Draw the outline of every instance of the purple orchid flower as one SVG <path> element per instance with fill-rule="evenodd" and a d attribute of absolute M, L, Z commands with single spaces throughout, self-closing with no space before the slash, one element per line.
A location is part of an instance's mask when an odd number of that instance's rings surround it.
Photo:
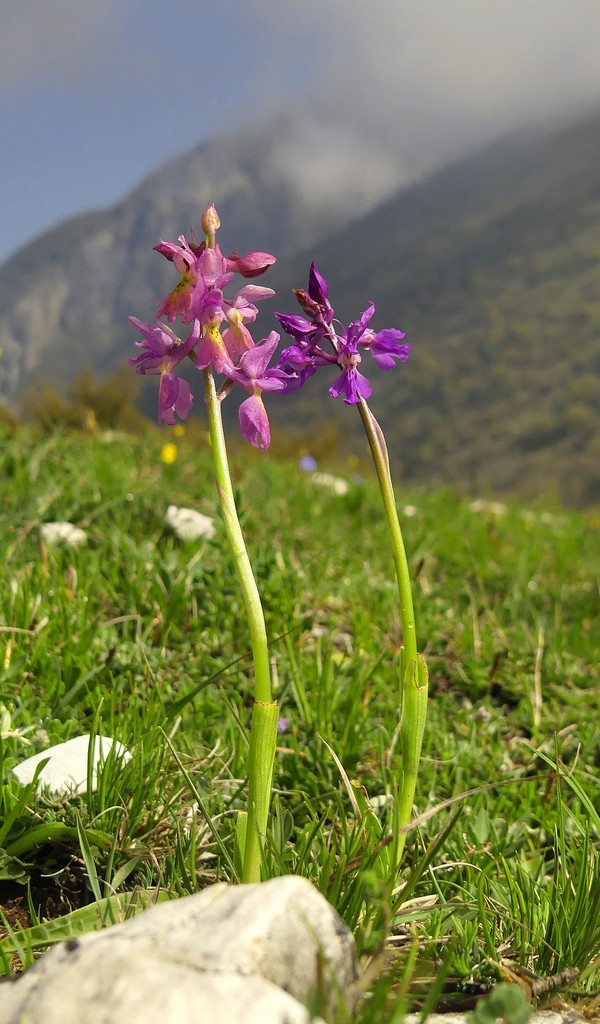
<path fill-rule="evenodd" d="M 173 370 L 184 357 L 189 355 L 199 370 L 210 370 L 229 377 L 223 389 L 223 396 L 235 382 L 249 392 L 250 397 L 242 403 L 239 414 L 242 434 L 256 446 L 266 448 L 270 441 L 268 418 L 261 397 L 263 391 L 282 390 L 292 375 L 280 368 L 268 369 L 268 364 L 280 339 L 274 331 L 260 345 L 256 345 L 247 325 L 253 323 L 258 315 L 257 302 L 275 295 L 274 290 L 247 282 L 231 297 L 225 296 L 224 291 L 238 273 L 244 279 L 253 279 L 263 274 L 276 260 L 270 253 L 254 251 L 240 257 L 235 250 L 226 258 L 214 239 L 221 222 L 215 207 L 211 205 L 202 215 L 202 226 L 206 239 L 198 244 L 193 235 L 190 242 L 181 234 L 177 243 L 162 240 L 154 248 L 173 264 L 180 275 L 180 281 L 161 303 L 155 321 L 149 324 L 130 316 L 131 324 L 144 338 L 135 344 L 143 350 L 141 354 L 129 360 L 138 373 L 160 375 L 159 398 L 159 419 L 172 424 L 177 416 L 186 418 L 194 401 L 189 384 L 177 377 Z M 309 286 L 317 315 L 320 302 L 326 312 L 326 285 L 314 274 Z M 182 341 L 168 325 L 158 320 L 162 315 L 172 324 L 177 319 L 193 325 L 186 341 Z"/>
<path fill-rule="evenodd" d="M 184 420 L 188 415 L 193 403 L 193 398 L 189 384 L 175 375 L 172 371 L 193 349 L 200 337 L 200 323 L 196 321 L 186 341 L 181 341 L 168 326 L 157 321 L 146 323 L 133 316 L 128 318 L 133 327 L 141 333 L 143 340 L 134 344 L 144 350 L 139 356 L 130 358 L 129 362 L 141 374 L 160 375 L 159 396 L 159 419 L 171 425 L 175 423 L 175 414 Z"/>
<path fill-rule="evenodd" d="M 372 395 L 371 383 L 357 368 L 361 361 L 360 348 L 370 352 L 375 363 L 381 370 L 393 369 L 397 361 L 406 361 L 412 346 L 400 343 L 405 336 L 399 329 L 388 328 L 376 333 L 369 326 L 375 310 L 374 303 L 370 302 L 359 318 L 338 332 L 334 330 L 334 311 L 329 301 L 327 283 L 313 262 L 310 267 L 308 291 L 297 289 L 293 290 L 306 316 L 275 313 L 285 332 L 295 339 L 294 344 L 285 349 L 280 356 L 279 367 L 292 375 L 285 389 L 285 394 L 300 387 L 315 373 L 319 366 L 334 362 L 343 371 L 332 383 L 329 390 L 333 397 L 342 397 L 347 404 L 356 404 Z M 326 352 L 322 345 L 328 341 L 333 353 Z"/>
<path fill-rule="evenodd" d="M 229 366 L 224 369 L 228 376 L 252 395 L 239 406 L 239 420 L 242 436 L 256 447 L 266 450 L 270 443 L 270 427 L 265 407 L 261 397 L 262 392 L 282 391 L 286 385 L 289 376 L 280 368 L 267 368 L 280 340 L 279 333 L 272 331 L 263 341 L 241 355 L 238 367 Z"/>

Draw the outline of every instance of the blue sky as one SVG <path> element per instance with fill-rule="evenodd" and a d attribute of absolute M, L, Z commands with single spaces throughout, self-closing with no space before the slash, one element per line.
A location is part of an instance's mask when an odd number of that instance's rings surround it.
<path fill-rule="evenodd" d="M 0 172 L 0 259 L 65 216 L 117 201 L 159 164 L 219 132 L 264 115 L 294 97 L 308 96 L 320 120 L 322 145 L 335 147 L 344 127 L 344 164 L 353 163 L 353 172 L 383 182 L 406 159 L 421 167 L 436 163 L 527 118 L 563 112 L 600 98 L 600 62 L 596 59 L 600 31 L 599 0 L 391 0 L 217 0 L 73 0 L 0 0 L 0 118 L 4 141 Z M 296 173 L 310 175 L 310 155 L 300 141 L 294 157 Z"/>

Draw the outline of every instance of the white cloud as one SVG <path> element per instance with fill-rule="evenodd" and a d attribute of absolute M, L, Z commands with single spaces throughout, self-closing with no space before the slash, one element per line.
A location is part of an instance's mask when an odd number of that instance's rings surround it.
<path fill-rule="evenodd" d="M 298 110 L 294 119 L 294 132 L 273 140 L 268 170 L 277 178 L 294 182 L 301 200 L 307 205 L 315 219 L 325 216 L 328 223 L 351 209 L 357 217 L 367 211 L 377 199 L 394 191 L 402 180 L 407 180 L 411 176 L 400 161 L 382 147 L 370 146 L 362 139 L 358 139 L 354 125 L 341 121 L 337 123 L 320 120 L 314 108 L 305 107 L 303 111 Z"/>
<path fill-rule="evenodd" d="M 263 112 L 275 104 L 278 78 L 286 74 L 285 65 L 305 67 L 305 101 L 297 104 L 292 134 L 279 135 L 268 144 L 271 173 L 292 181 L 316 222 L 323 213 L 345 219 L 350 211 L 359 216 L 403 184 L 514 127 L 544 117 L 557 118 L 592 100 L 600 101 L 600 62 L 596 56 L 600 31 L 600 0 L 369 0 L 304 0 L 299 4 L 281 4 L 281 0 L 248 0 L 242 10 L 233 3 L 249 45 L 256 48 L 256 63 L 270 66 L 268 88 L 261 91 L 258 104 Z"/>
<path fill-rule="evenodd" d="M 600 36 L 600 3 L 596 0 L 373 0 L 307 0 L 291 9 L 275 0 L 252 0 L 253 15 L 280 33 L 300 31 L 321 57 L 316 87 L 322 116 L 353 126 L 359 135 L 408 161 L 436 160 L 534 117 L 567 113 L 579 105 L 600 98 L 600 62 L 597 55 Z"/>

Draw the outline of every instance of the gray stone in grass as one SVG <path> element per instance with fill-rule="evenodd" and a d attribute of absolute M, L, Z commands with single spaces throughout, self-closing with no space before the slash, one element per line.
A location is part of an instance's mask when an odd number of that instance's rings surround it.
<path fill-rule="evenodd" d="M 86 533 L 81 529 L 68 522 L 48 522 L 40 526 L 40 535 L 43 541 L 49 545 L 63 546 L 76 548 L 86 543 L 87 539 Z"/>
<path fill-rule="evenodd" d="M 341 496 L 345 495 L 348 491 L 349 487 L 347 481 L 328 472 L 314 472 L 310 478 L 315 484 L 331 491 L 336 495 Z"/>
<path fill-rule="evenodd" d="M 527 1024 L 581 1024 L 585 1024 L 585 1018 L 572 1009 L 566 1008 L 562 1010 L 533 1010 Z M 431 1013 L 425 1019 L 425 1024 L 467 1024 L 467 1015 L 463 1013 Z M 421 1024 L 421 1015 L 416 1013 L 406 1015 L 403 1024 Z"/>
<path fill-rule="evenodd" d="M 181 540 L 193 540 L 202 538 L 211 539 L 215 536 L 214 519 L 189 508 L 170 505 L 167 510 L 165 520 Z"/>
<path fill-rule="evenodd" d="M 41 762 L 49 758 L 48 762 L 39 774 L 37 781 L 37 792 L 47 789 L 53 795 L 75 795 L 87 792 L 88 755 L 91 737 L 88 733 L 49 748 L 23 761 L 13 768 L 13 773 L 21 784 L 25 785 L 32 782 L 37 768 Z M 101 762 L 105 762 L 113 746 L 116 755 L 122 763 L 131 760 L 131 755 L 123 745 L 109 737 L 96 736 L 93 750 L 92 783 L 92 791 L 96 790 L 98 769 Z"/>
<path fill-rule="evenodd" d="M 200 893 L 151 908 L 130 921 L 55 947 L 15 982 L 0 985 L 0 1024 L 124 1024 L 283 1024 L 309 1024 L 311 1017 L 304 1004 L 316 988 L 323 992 L 331 1012 L 342 998 L 351 1006 L 356 967 L 353 937 L 332 907 L 305 878 L 287 876 L 256 885 L 235 886 L 215 885 Z"/>

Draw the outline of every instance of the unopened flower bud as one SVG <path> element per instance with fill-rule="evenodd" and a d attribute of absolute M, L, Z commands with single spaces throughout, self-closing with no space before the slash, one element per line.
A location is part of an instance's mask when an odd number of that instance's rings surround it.
<path fill-rule="evenodd" d="M 213 203 L 204 212 L 201 219 L 202 228 L 208 240 L 213 242 L 217 231 L 220 227 L 220 219 Z"/>
<path fill-rule="evenodd" d="M 242 257 L 237 256 L 236 252 L 231 253 L 227 260 L 227 270 L 239 273 L 243 278 L 250 278 L 261 276 L 271 266 L 276 262 L 276 258 L 272 255 L 268 253 L 257 251 L 253 251 Z"/>

